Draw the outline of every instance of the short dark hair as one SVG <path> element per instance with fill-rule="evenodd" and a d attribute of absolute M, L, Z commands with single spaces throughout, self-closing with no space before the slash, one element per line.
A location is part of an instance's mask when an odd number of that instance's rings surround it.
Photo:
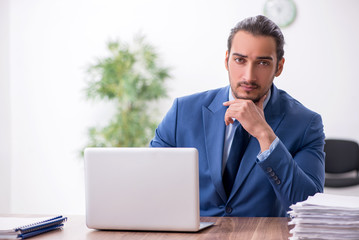
<path fill-rule="evenodd" d="M 272 21 L 266 17 L 261 15 L 257 15 L 259 16 L 251 17 L 247 18 L 241 21 L 232 29 L 228 38 L 227 46 L 228 48 L 228 53 L 230 53 L 231 48 L 233 39 L 235 35 L 238 31 L 245 31 L 254 35 L 255 36 L 268 36 L 273 37 L 276 43 L 277 64 L 284 56 L 284 37 L 279 27 Z"/>

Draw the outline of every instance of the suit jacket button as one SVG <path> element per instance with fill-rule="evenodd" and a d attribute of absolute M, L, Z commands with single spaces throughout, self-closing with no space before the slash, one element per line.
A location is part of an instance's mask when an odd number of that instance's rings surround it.
<path fill-rule="evenodd" d="M 278 178 L 275 174 L 275 176 L 273 176 L 273 178 L 276 182 L 278 179 Z"/>
<path fill-rule="evenodd" d="M 277 186 L 278 185 L 282 182 L 278 179 L 276 181 Z"/>
<path fill-rule="evenodd" d="M 226 207 L 226 213 L 230 214 L 233 210 L 231 207 Z"/>
<path fill-rule="evenodd" d="M 272 172 L 274 170 L 270 167 L 266 167 L 268 168 L 266 169 L 268 173 Z"/>

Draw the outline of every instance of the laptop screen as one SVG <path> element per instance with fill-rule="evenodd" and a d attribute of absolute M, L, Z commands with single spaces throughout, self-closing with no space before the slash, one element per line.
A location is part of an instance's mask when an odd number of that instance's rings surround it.
<path fill-rule="evenodd" d="M 199 216 L 198 151 L 194 148 L 86 148 L 85 153 L 86 220 L 88 228 L 104 229 L 143 230 L 176 231 L 198 231 L 200 222 Z"/>

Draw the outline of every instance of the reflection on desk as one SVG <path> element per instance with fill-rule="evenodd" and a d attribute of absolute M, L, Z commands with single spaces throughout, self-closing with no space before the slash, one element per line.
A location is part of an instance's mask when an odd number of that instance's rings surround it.
<path fill-rule="evenodd" d="M 85 216 L 73 216 L 69 215 L 66 225 L 63 230 L 51 232 L 31 238 L 33 240 L 49 239 L 56 240 L 84 239 L 89 240 L 110 240 L 127 239 L 134 240 L 139 239 L 143 240 L 150 239 L 184 239 L 189 240 L 208 239 L 212 239 L 261 240 L 287 240 L 290 235 L 289 233 L 288 218 L 244 217 L 201 217 L 201 221 L 206 222 L 215 222 L 215 225 L 196 233 L 161 232 L 149 232 L 127 231 L 102 231 L 87 229 L 85 222 Z M 0 215 L 3 216 L 20 216 L 18 215 Z M 34 215 L 29 216 L 34 217 Z"/>

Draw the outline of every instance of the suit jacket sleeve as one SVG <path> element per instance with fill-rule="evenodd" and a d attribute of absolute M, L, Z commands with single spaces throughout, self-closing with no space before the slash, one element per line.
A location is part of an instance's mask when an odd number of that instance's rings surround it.
<path fill-rule="evenodd" d="M 313 195 L 317 192 L 323 192 L 324 180 L 324 154 L 323 150 L 324 146 L 324 136 L 322 120 L 319 114 L 314 114 L 310 122 L 307 126 L 303 133 L 301 141 L 291 146 L 287 146 L 280 140 L 277 146 L 264 162 L 257 160 L 257 164 L 261 167 L 267 176 L 278 198 L 284 207 L 288 209 L 289 206 L 299 201 L 303 201 L 309 196 Z"/>
<path fill-rule="evenodd" d="M 178 99 L 175 99 L 175 100 L 172 106 L 162 121 L 157 128 L 155 134 L 154 138 L 152 139 L 150 143 L 150 147 L 176 147 L 176 131 L 177 117 L 177 113 Z"/>

